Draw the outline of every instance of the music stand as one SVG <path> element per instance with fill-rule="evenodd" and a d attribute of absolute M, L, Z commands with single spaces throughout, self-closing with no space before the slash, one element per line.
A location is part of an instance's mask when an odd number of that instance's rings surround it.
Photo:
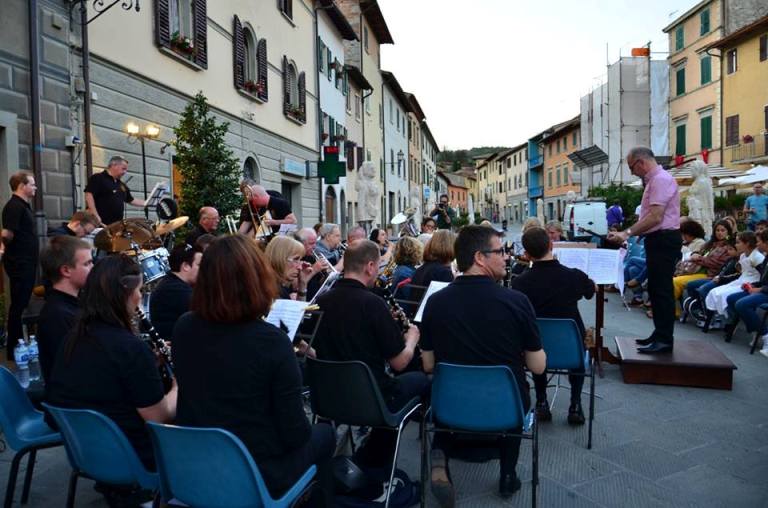
<path fill-rule="evenodd" d="M 144 207 L 145 213 L 145 217 L 148 218 L 149 211 L 149 207 L 156 207 L 163 198 L 165 194 L 170 192 L 169 185 L 167 180 L 161 180 L 155 184 L 149 196 L 146 200 Z"/>
<path fill-rule="evenodd" d="M 307 349 L 311 348 L 320 324 L 324 312 L 320 310 L 306 311 L 301 323 L 293 339 L 293 345 L 296 346 L 303 340 L 308 345 Z M 299 358 L 303 359 L 303 355 Z"/>

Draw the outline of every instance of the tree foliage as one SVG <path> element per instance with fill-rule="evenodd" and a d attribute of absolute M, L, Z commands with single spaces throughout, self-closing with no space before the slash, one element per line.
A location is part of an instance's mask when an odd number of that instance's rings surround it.
<path fill-rule="evenodd" d="M 589 192 L 589 197 L 598 197 L 604 199 L 606 203 L 606 207 L 610 207 L 616 201 L 618 201 L 623 211 L 625 219 L 625 226 L 635 222 L 637 218 L 633 218 L 634 212 L 636 208 L 641 202 L 643 191 L 642 187 L 635 187 L 612 183 L 604 187 L 592 187 Z"/>
<path fill-rule="evenodd" d="M 454 170 L 459 169 L 463 165 L 471 164 L 473 161 L 473 157 L 480 155 L 492 154 L 492 153 L 507 149 L 506 147 L 475 147 L 468 150 L 467 149 L 447 150 L 445 149 L 438 154 L 438 162 L 444 162 L 449 163 Z"/>
<path fill-rule="evenodd" d="M 174 128 L 175 138 L 174 145 L 176 152 L 174 160 L 182 176 L 180 214 L 196 219 L 200 208 L 204 206 L 214 206 L 222 217 L 237 211 L 242 201 L 238 188 L 240 175 L 240 164 L 238 159 L 226 145 L 225 139 L 229 126 L 228 122 L 217 124 L 203 93 L 199 92 L 185 109 L 178 126 Z"/>

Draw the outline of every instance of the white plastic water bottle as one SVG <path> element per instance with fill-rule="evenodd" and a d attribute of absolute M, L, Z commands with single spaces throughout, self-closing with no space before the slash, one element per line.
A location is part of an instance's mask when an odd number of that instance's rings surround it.
<path fill-rule="evenodd" d="M 28 354 L 29 367 L 30 375 L 30 380 L 33 381 L 39 380 L 41 376 L 41 371 L 39 361 L 39 353 L 38 346 L 35 335 L 29 335 Z"/>
<path fill-rule="evenodd" d="M 24 389 L 28 388 L 30 383 L 28 349 L 25 342 L 22 337 L 18 342 L 17 346 L 14 350 L 14 358 L 17 368 L 17 378 Z"/>

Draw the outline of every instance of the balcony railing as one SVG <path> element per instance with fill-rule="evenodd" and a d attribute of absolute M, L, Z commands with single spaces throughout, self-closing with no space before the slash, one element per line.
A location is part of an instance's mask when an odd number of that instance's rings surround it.
<path fill-rule="evenodd" d="M 744 143 L 731 147 L 731 162 L 759 162 L 764 160 L 768 160 L 768 133 L 757 136 L 749 143 Z"/>
<path fill-rule="evenodd" d="M 535 156 L 529 158 L 528 162 L 528 166 L 529 168 L 533 168 L 543 164 L 543 156 L 539 155 L 535 155 Z"/>
<path fill-rule="evenodd" d="M 542 197 L 543 195 L 543 190 L 544 190 L 543 186 L 535 186 L 533 187 L 529 187 L 529 193 L 528 193 L 530 198 L 535 198 Z"/>

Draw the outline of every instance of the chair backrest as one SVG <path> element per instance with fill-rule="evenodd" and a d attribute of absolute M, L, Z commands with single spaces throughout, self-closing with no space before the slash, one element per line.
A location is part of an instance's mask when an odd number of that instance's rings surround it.
<path fill-rule="evenodd" d="M 584 365 L 584 355 L 585 351 L 582 337 L 579 329 L 575 321 L 570 319 L 536 318 L 537 323 L 543 348 L 547 357 L 547 370 L 553 370 L 576 369 Z"/>
<path fill-rule="evenodd" d="M 43 402 L 44 407 L 54 418 L 62 435 L 71 466 L 94 480 L 106 483 L 124 485 L 137 483 L 145 488 L 154 490 L 158 487 L 156 474 L 148 472 L 144 467 L 126 436 L 110 418 L 96 411 L 84 409 L 67 409 L 55 407 Z"/>
<path fill-rule="evenodd" d="M 226 430 L 211 428 L 194 428 L 148 423 L 153 444 L 161 483 L 169 492 L 164 492 L 164 497 L 171 495 L 176 499 L 190 506 L 213 508 L 223 507 L 234 508 L 242 507 L 257 508 L 270 505 L 273 501 L 251 455 L 238 438 Z"/>
<path fill-rule="evenodd" d="M 361 426 L 376 426 L 389 425 L 386 418 L 387 410 L 377 384 L 368 366 L 360 361 L 330 361 L 308 358 L 306 366 L 308 383 L 310 388 L 312 410 L 316 415 L 342 423 Z"/>
<path fill-rule="evenodd" d="M 34 418 L 39 418 L 41 413 L 35 410 L 29 398 L 13 373 L 4 367 L 0 367 L 0 427 L 3 431 L 11 448 L 17 450 L 23 448 L 24 444 L 20 438 L 18 432 L 28 421 Z"/>
<path fill-rule="evenodd" d="M 481 432 L 503 431 L 523 426 L 524 418 L 523 405 L 517 383 L 511 369 L 506 366 L 474 366 L 438 363 L 435 370 L 432 386 L 432 410 L 434 418 L 443 425 L 457 429 Z"/>

